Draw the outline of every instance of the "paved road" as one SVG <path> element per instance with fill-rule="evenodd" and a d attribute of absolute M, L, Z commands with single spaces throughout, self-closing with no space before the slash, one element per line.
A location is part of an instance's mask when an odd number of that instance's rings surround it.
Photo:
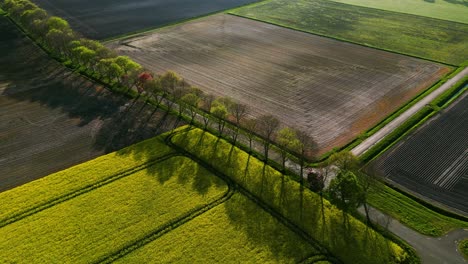
<path fill-rule="evenodd" d="M 382 226 L 387 227 L 390 231 L 409 243 L 417 252 L 421 259 L 423 264 L 464 264 L 468 263 L 458 251 L 457 246 L 459 241 L 465 238 L 468 238 L 468 229 L 460 229 L 452 231 L 441 237 L 436 238 L 422 235 L 411 229 L 405 226 L 396 220 L 386 215 L 374 208 L 370 208 L 370 218 L 375 222 Z M 363 207 L 359 208 L 360 213 L 365 214 Z"/>
<path fill-rule="evenodd" d="M 428 95 L 405 112 L 386 125 L 376 133 L 365 140 L 360 144 L 351 150 L 352 153 L 357 156 L 360 156 L 394 130 L 402 124 L 413 115 L 424 107 L 445 91 L 452 87 L 455 83 L 462 79 L 463 77 L 468 75 L 468 67 L 462 71 L 437 89 Z"/>

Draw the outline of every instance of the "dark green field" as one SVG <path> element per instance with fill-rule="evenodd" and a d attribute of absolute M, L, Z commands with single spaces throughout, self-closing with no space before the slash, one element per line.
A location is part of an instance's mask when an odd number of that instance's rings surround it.
<path fill-rule="evenodd" d="M 468 59 L 468 25 L 459 23 L 400 13 L 362 7 L 323 0 L 296 0 L 292 1 L 286 0 L 272 0 L 231 11 L 232 14 L 238 15 L 304 31 L 365 45 L 454 65 L 459 65 Z"/>

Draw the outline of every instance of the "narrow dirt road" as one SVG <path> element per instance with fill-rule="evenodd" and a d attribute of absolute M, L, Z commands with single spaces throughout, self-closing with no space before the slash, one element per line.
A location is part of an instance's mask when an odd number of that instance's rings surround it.
<path fill-rule="evenodd" d="M 384 227 L 410 244 L 417 252 L 420 257 L 423 264 L 464 264 L 468 263 L 461 255 L 457 248 L 458 242 L 465 238 L 468 238 L 468 229 L 462 229 L 454 230 L 441 237 L 431 237 L 422 235 L 411 229 L 405 226 L 396 220 L 386 215 L 374 208 L 370 208 L 369 214 L 372 221 Z M 364 207 L 360 207 L 359 212 L 364 215 L 365 215 Z"/>
<path fill-rule="evenodd" d="M 360 144 L 351 150 L 352 153 L 357 156 L 360 156 L 376 144 L 402 124 L 413 115 L 420 110 L 426 105 L 433 101 L 438 96 L 450 88 L 457 82 L 463 78 L 463 77 L 468 75 L 468 66 L 466 68 L 444 84 L 434 91 L 428 95 L 405 112 L 400 115 L 377 132 L 365 140 Z"/>

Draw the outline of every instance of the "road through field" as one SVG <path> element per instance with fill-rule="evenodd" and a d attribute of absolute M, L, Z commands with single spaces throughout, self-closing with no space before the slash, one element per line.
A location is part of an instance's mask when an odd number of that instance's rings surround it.
<path fill-rule="evenodd" d="M 405 226 L 396 220 L 386 215 L 374 208 L 370 208 L 369 213 L 370 218 L 375 222 L 384 227 L 406 241 L 415 249 L 420 257 L 423 264 L 462 264 L 467 262 L 457 250 L 457 242 L 464 238 L 468 237 L 468 229 L 460 229 L 452 231 L 445 235 L 444 236 L 435 238 L 422 235 L 411 229 Z M 364 207 L 360 207 L 359 212 L 364 215 L 365 215 Z"/>
<path fill-rule="evenodd" d="M 468 67 L 462 71 L 444 84 L 435 91 L 430 94 L 424 98 L 398 117 L 389 123 L 373 135 L 365 140 L 351 151 L 354 155 L 359 156 L 364 153 L 401 125 L 408 119 L 420 110 L 426 105 L 430 103 L 441 94 L 453 86 L 453 85 L 464 77 L 468 75 Z"/>

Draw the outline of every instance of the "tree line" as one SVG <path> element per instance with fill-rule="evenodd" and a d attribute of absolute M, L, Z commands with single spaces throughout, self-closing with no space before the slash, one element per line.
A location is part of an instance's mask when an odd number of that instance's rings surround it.
<path fill-rule="evenodd" d="M 248 148 L 253 151 L 253 139 L 259 139 L 263 144 L 263 157 L 268 162 L 271 145 L 275 143 L 275 149 L 280 153 L 282 170 L 286 171 L 286 162 L 291 153 L 295 153 L 300 167 L 300 180 L 302 185 L 304 180 L 302 176 L 308 160 L 315 145 L 313 138 L 303 131 L 281 125 L 278 119 L 271 115 L 265 115 L 258 117 L 253 117 L 248 106 L 237 102 L 227 97 L 218 97 L 205 93 L 200 89 L 189 84 L 175 73 L 170 71 L 160 75 L 154 74 L 127 56 L 120 56 L 114 51 L 106 47 L 99 42 L 85 38 L 73 31 L 68 22 L 60 17 L 49 16 L 47 12 L 28 0 L 6 0 L 0 5 L 9 15 L 18 24 L 33 38 L 53 55 L 112 87 L 119 87 L 127 92 L 134 91 L 155 103 L 157 108 L 164 103 L 170 112 L 177 103 L 179 115 L 189 115 L 192 124 L 198 116 L 202 119 L 202 125 L 206 130 L 214 119 L 217 123 L 216 127 L 219 135 L 227 134 L 235 144 L 242 129 L 249 142 Z M 322 195 L 326 180 L 333 166 L 338 166 L 338 170 L 326 193 L 329 199 L 346 211 L 352 211 L 365 200 L 366 192 L 362 191 L 368 184 L 362 184 L 357 176 L 357 161 L 348 154 L 337 154 L 332 156 L 319 172 L 307 173 L 307 186 Z M 226 123 L 230 124 L 229 129 L 225 129 Z"/>
<path fill-rule="evenodd" d="M 245 133 L 249 140 L 249 148 L 252 149 L 252 142 L 254 138 L 262 138 L 265 160 L 267 160 L 272 143 L 276 142 L 280 149 L 284 169 L 286 158 L 290 152 L 296 153 L 298 157 L 309 157 L 310 149 L 315 145 L 312 138 L 300 130 L 280 126 L 280 122 L 273 115 L 265 115 L 257 118 L 253 118 L 247 106 L 226 97 L 216 97 L 190 85 L 175 73 L 170 71 L 160 75 L 156 75 L 128 57 L 117 55 L 115 51 L 108 48 L 97 41 L 86 39 L 72 29 L 67 21 L 59 17 L 49 16 L 47 12 L 28 0 L 4 0 L 2 7 L 25 31 L 52 54 L 95 78 L 113 87 L 125 88 L 127 92 L 136 91 L 140 95 L 144 94 L 159 106 L 164 101 L 171 110 L 175 102 L 179 107 L 179 114 L 188 113 L 192 121 L 199 115 L 202 117 L 205 130 L 211 120 L 216 119 L 218 134 L 224 134 L 226 121 L 235 126 L 228 130 L 235 144 L 241 128 L 252 133 Z M 307 160 L 301 158 L 302 168 Z"/>

